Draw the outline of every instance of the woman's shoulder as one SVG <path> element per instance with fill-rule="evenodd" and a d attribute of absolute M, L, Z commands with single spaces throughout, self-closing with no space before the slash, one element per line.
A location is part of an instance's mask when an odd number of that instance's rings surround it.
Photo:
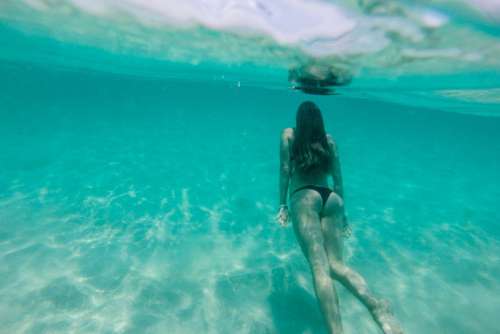
<path fill-rule="evenodd" d="M 331 135 L 327 133 L 326 135 L 328 144 L 334 151 L 336 148 L 336 143 L 334 139 Z"/>
<path fill-rule="evenodd" d="M 282 139 L 290 140 L 293 139 L 294 135 L 294 129 L 292 128 L 285 128 L 284 130 L 283 128 L 281 135 Z"/>

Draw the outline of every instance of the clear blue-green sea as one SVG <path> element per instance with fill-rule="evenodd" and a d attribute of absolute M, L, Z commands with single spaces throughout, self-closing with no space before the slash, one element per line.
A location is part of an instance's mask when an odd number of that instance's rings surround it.
<path fill-rule="evenodd" d="M 337 141 L 343 172 L 346 207 L 353 233 L 345 242 L 345 261 L 365 277 L 372 291 L 388 300 L 407 334 L 500 334 L 497 318 L 500 310 L 500 6 L 496 1 L 479 0 L 447 1 L 244 1 L 34 0 L 2 0 L 0 8 L 0 333 L 189 333 L 322 334 L 327 332 L 313 291 L 310 270 L 290 228 L 281 228 L 274 219 L 278 209 L 279 143 L 281 129 L 294 126 L 296 109 L 305 100 L 314 101 L 322 110 L 327 130 Z M 305 94 L 288 81 L 288 69 L 312 62 L 338 66 L 352 74 L 352 82 L 327 96 Z M 365 308 L 339 285 L 342 318 L 346 334 L 380 333 Z"/>

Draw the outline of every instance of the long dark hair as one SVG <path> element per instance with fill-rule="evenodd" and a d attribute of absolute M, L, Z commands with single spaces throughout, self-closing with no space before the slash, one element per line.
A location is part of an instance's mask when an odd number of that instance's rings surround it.
<path fill-rule="evenodd" d="M 305 101 L 299 107 L 296 116 L 295 138 L 292 148 L 292 155 L 295 160 L 296 168 L 303 173 L 316 172 L 327 172 L 330 167 L 332 153 L 328 141 L 321 112 L 317 105 L 310 101 Z"/>

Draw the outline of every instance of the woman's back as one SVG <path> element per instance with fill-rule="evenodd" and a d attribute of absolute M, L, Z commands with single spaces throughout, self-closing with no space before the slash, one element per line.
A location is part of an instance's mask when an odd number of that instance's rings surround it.
<path fill-rule="evenodd" d="M 297 158 L 294 154 L 293 150 L 295 138 L 295 130 L 292 128 L 287 128 L 283 130 L 284 135 L 287 137 L 289 150 L 289 161 L 291 173 L 290 178 L 290 191 L 292 192 L 296 189 L 308 185 L 328 186 L 328 176 L 330 175 L 330 171 L 328 170 L 319 169 L 306 171 L 302 171 L 299 166 L 297 162 Z M 328 140 L 331 145 L 331 137 L 327 135 Z"/>

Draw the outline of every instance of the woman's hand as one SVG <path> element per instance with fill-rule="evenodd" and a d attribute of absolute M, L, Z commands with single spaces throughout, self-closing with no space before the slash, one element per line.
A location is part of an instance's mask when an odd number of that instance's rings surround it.
<path fill-rule="evenodd" d="M 281 205 L 278 213 L 276 217 L 277 222 L 283 227 L 285 227 L 287 226 L 289 217 L 288 208 L 286 205 Z"/>
<path fill-rule="evenodd" d="M 342 233 L 345 238 L 349 238 L 352 234 L 352 230 L 350 224 L 349 225 L 347 214 L 344 213 L 343 220 Z"/>

